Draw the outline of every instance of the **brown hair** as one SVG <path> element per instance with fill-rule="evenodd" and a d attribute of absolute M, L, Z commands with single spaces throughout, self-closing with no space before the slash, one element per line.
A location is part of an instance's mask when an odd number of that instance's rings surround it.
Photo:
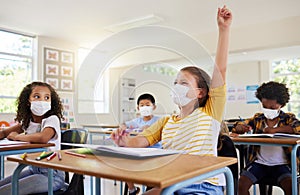
<path fill-rule="evenodd" d="M 209 96 L 208 94 L 209 90 L 210 83 L 211 79 L 209 75 L 204 71 L 198 67 L 194 66 L 189 66 L 181 69 L 181 71 L 185 71 L 191 73 L 189 74 L 193 75 L 197 82 L 198 89 L 199 88 L 200 88 L 204 90 L 206 94 L 203 98 L 199 98 L 198 100 L 199 106 L 197 107 L 204 107 Z"/>

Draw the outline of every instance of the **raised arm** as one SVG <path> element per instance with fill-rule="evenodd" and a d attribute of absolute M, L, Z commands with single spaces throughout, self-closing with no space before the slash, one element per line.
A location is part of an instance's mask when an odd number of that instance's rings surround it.
<path fill-rule="evenodd" d="M 217 47 L 214 70 L 212 78 L 211 87 L 214 88 L 224 85 L 226 77 L 227 62 L 228 54 L 229 41 L 230 27 L 232 20 L 232 15 L 230 10 L 225 6 L 221 7 L 223 8 L 218 8 L 217 19 L 217 20 L 219 31 L 218 43 Z"/>

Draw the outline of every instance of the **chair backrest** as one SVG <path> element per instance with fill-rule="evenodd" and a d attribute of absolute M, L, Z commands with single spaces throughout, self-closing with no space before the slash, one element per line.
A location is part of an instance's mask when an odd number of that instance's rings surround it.
<path fill-rule="evenodd" d="M 225 134 L 220 134 L 218 138 L 218 156 L 231 157 L 237 158 L 238 157 L 237 153 L 236 148 L 233 142 L 229 136 Z M 235 190 L 235 194 L 237 194 L 237 184 L 239 176 L 239 172 L 238 163 L 228 166 L 230 169 L 233 175 L 234 181 Z"/>
<path fill-rule="evenodd" d="M 61 131 L 61 142 L 64 143 L 84 144 L 87 142 L 88 131 L 86 129 L 82 128 L 74 128 L 70 129 Z M 75 147 L 63 145 L 62 144 L 61 149 L 68 149 L 73 148 Z"/>

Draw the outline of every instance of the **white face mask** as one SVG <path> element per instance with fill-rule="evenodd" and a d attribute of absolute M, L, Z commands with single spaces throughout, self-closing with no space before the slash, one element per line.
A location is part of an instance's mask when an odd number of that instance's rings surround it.
<path fill-rule="evenodd" d="M 271 119 L 271 120 L 277 117 L 278 115 L 279 117 L 280 110 L 272 109 L 270 109 L 262 108 L 262 113 L 263 111 L 264 115 L 267 119 Z"/>
<path fill-rule="evenodd" d="M 153 109 L 153 107 L 151 106 L 141 106 L 143 107 L 139 107 L 139 109 L 141 116 L 144 116 L 142 117 L 147 116 L 148 116 L 152 115 Z"/>
<path fill-rule="evenodd" d="M 171 92 L 171 96 L 173 100 L 173 102 L 179 106 L 184 106 L 191 102 L 192 100 L 196 99 L 196 97 L 192 99 L 186 96 L 190 88 L 183 85 L 177 84 L 172 88 Z"/>
<path fill-rule="evenodd" d="M 33 114 L 37 116 L 41 116 L 43 115 L 50 110 L 51 110 L 51 102 L 41 101 L 32 101 L 31 104 L 30 108 Z"/>

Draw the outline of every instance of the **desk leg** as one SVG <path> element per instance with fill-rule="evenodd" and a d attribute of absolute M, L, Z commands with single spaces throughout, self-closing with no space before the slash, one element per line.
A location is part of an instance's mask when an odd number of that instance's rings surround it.
<path fill-rule="evenodd" d="M 123 193 L 123 181 L 120 181 L 120 194 L 122 195 Z"/>
<path fill-rule="evenodd" d="M 292 149 L 291 157 L 291 161 L 292 175 L 292 193 L 293 195 L 297 195 L 298 190 L 297 177 L 297 150 L 299 145 L 294 145 Z"/>
<path fill-rule="evenodd" d="M 97 195 L 101 195 L 101 178 L 95 178 L 95 194 Z"/>
<path fill-rule="evenodd" d="M 89 143 L 92 144 L 92 136 L 93 138 L 92 133 L 88 133 L 89 135 Z"/>
<path fill-rule="evenodd" d="M 226 178 L 226 194 L 229 195 L 234 195 L 234 185 L 233 176 L 229 168 L 228 167 L 224 167 L 204 174 L 198 176 L 181 182 L 168 187 L 163 189 L 161 194 L 163 195 L 167 195 L 171 194 L 177 190 L 201 180 L 208 179 L 206 178 L 212 177 L 219 174 L 224 173 Z"/>
<path fill-rule="evenodd" d="M 0 158 L 1 167 L 0 168 L 0 179 L 3 179 L 4 177 L 4 155 L 1 155 Z"/>
<path fill-rule="evenodd" d="M 48 172 L 48 195 L 53 195 L 53 169 L 50 169 L 49 167 Z"/>
<path fill-rule="evenodd" d="M 29 166 L 24 164 L 19 164 L 15 170 L 14 171 L 12 177 L 12 195 L 18 195 L 19 193 L 19 185 L 18 187 L 19 176 L 20 172 L 27 166 Z"/>
<path fill-rule="evenodd" d="M 90 176 L 90 190 L 91 194 L 95 193 L 93 192 L 94 186 L 94 177 L 92 176 Z"/>

